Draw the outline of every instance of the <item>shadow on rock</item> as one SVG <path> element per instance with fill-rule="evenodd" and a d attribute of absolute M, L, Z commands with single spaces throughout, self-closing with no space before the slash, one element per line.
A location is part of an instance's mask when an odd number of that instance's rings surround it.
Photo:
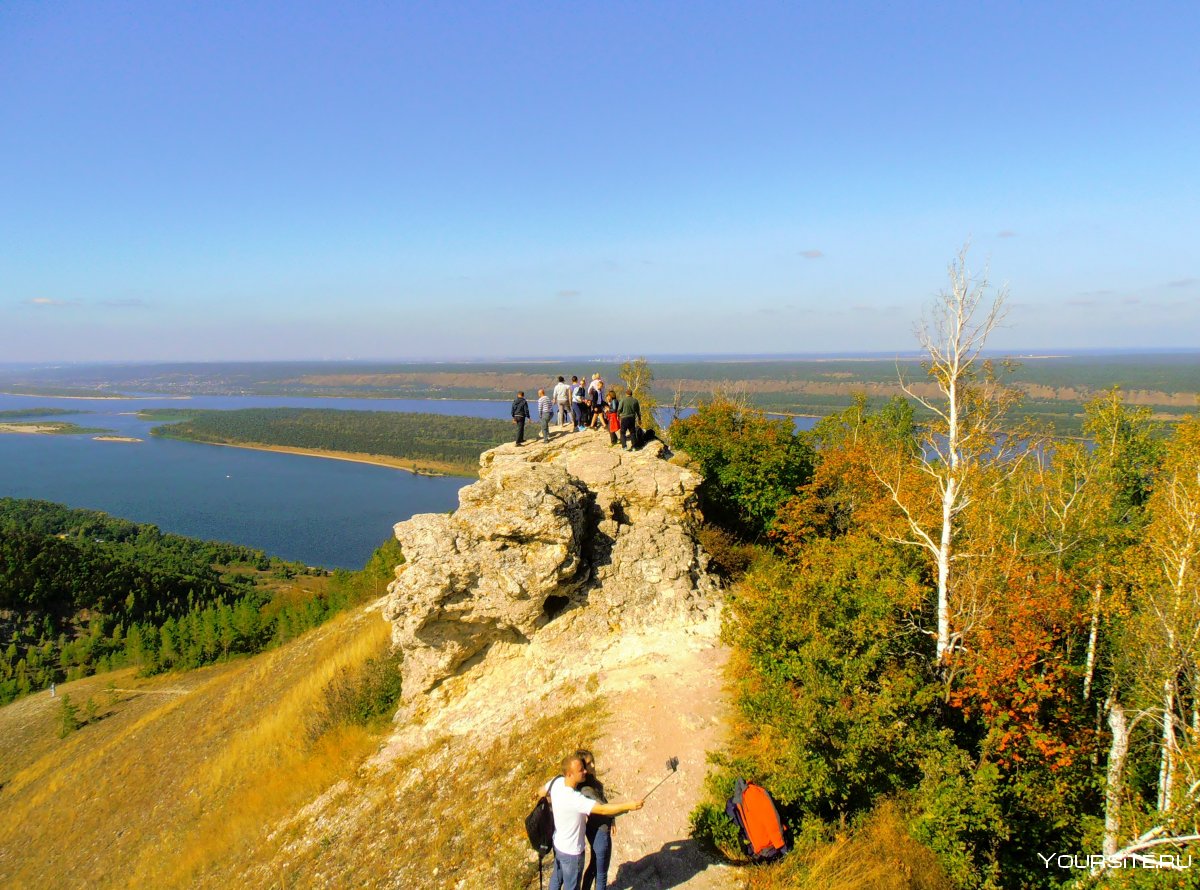
<path fill-rule="evenodd" d="M 708 854 L 694 838 L 667 842 L 657 851 L 647 855 L 636 861 L 622 864 L 608 886 L 614 890 L 665 890 L 682 886 L 697 875 L 712 867 L 719 867 L 719 861 Z"/>

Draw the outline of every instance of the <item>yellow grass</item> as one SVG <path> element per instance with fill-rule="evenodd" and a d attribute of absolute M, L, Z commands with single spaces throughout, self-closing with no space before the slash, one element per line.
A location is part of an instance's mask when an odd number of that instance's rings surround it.
<path fill-rule="evenodd" d="M 753 868 L 748 871 L 747 890 L 949 890 L 953 887 L 931 851 L 914 840 L 908 833 L 898 808 L 890 801 L 878 806 L 863 825 L 855 831 L 842 834 L 831 841 L 807 850 L 796 850 L 780 864 Z"/>
<path fill-rule="evenodd" d="M 269 878 L 286 887 L 332 886 L 336 887 L 455 888 L 466 878 L 466 885 L 521 890 L 537 886 L 537 862 L 524 835 L 523 820 L 533 804 L 530 793 L 556 773 L 562 756 L 594 740 L 605 714 L 601 705 L 593 703 L 532 720 L 501 738 L 480 744 L 461 738 L 442 738 L 381 770 L 366 770 L 341 787 L 325 813 L 314 819 L 298 819 L 247 858 L 251 865 L 231 879 L 244 886 L 262 886 Z"/>
<path fill-rule="evenodd" d="M 532 789 L 553 775 L 563 754 L 594 740 L 604 715 L 599 705 L 556 713 L 546 710 L 497 740 L 442 739 L 381 768 L 363 766 L 389 728 L 336 727 L 314 740 L 309 726 L 323 705 L 325 684 L 341 668 L 358 666 L 386 648 L 390 629 L 377 612 L 364 609 L 342 615 L 276 651 L 187 673 L 138 680 L 127 670 L 60 685 L 81 706 L 90 695 L 101 704 L 99 720 L 60 740 L 57 733 L 58 701 L 41 694 L 0 709 L 0 887 L 190 887 L 455 887 L 472 866 L 484 872 L 484 886 L 522 890 L 537 885 L 536 864 L 522 832 Z M 104 690 L 109 681 L 122 691 L 111 707 Z"/>
<path fill-rule="evenodd" d="M 312 743 L 306 732 L 307 721 L 321 703 L 324 685 L 339 667 L 359 664 L 388 645 L 389 627 L 375 610 L 345 614 L 282 648 L 252 658 L 181 674 L 136 681 L 128 670 L 59 686 L 80 706 L 89 695 L 101 702 L 108 681 L 125 690 L 107 715 L 63 740 L 57 737 L 57 703 L 43 695 L 21 701 L 0 710 L 0 886 L 55 887 L 192 886 L 201 875 L 221 872 L 239 852 L 293 809 L 357 767 L 380 738 L 361 728 L 341 728 Z"/>

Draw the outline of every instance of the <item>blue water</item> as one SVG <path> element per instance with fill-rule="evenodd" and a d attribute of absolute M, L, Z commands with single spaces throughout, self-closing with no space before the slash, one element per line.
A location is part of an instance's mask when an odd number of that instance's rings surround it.
<path fill-rule="evenodd" d="M 335 460 L 190 443 L 152 437 L 149 429 L 161 421 L 140 420 L 134 413 L 145 408 L 211 408 L 298 407 L 421 412 L 507 419 L 508 402 L 239 396 L 118 399 L 58 399 L 0 394 L 0 410 L 48 407 L 90 412 L 52 418 L 144 440 L 139 443 L 94 441 L 91 436 L 0 434 L 0 496 L 40 499 L 99 510 L 134 521 L 152 523 L 167 532 L 252 546 L 288 560 L 330 567 L 360 568 L 378 545 L 391 535 L 391 526 L 418 513 L 454 510 L 459 489 L 472 480 L 456 477 L 417 476 L 395 469 Z M 800 417 L 796 425 L 808 429 L 813 420 Z"/>
<path fill-rule="evenodd" d="M 113 434 L 144 439 L 139 443 L 93 441 L 92 436 L 0 434 L 0 496 L 43 499 L 102 511 L 135 521 L 153 523 L 165 531 L 201 538 L 229 541 L 258 548 L 282 558 L 331 567 L 359 568 L 391 531 L 392 525 L 417 513 L 446 511 L 457 507 L 457 491 L 471 479 L 418 476 L 399 470 L 349 462 L 151 438 L 149 431 L 155 423 L 139 419 L 131 412 L 154 407 L 248 408 L 282 406 L 407 411 L 505 417 L 507 404 L 488 402 L 230 397 L 199 397 L 184 401 L 161 398 L 130 400 L 53 399 L 0 395 L 0 410 L 45 407 L 83 410 L 91 413 L 49 418 L 111 430 Z"/>

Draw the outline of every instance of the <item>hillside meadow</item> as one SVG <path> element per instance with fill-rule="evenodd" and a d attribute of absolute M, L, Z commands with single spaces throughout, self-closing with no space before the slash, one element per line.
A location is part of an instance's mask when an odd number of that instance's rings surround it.
<path fill-rule="evenodd" d="M 0 887 L 59 887 L 454 886 L 453 864 L 484 859 L 495 864 L 498 886 L 520 888 L 537 881 L 520 825 L 529 803 L 527 793 L 552 761 L 594 730 L 601 712 L 563 714 L 552 724 L 536 721 L 482 751 L 457 751 L 441 739 L 380 771 L 365 764 L 386 736 L 391 711 L 361 723 L 341 705 L 347 689 L 360 687 L 371 662 L 386 659 L 391 631 L 375 604 L 339 616 L 282 647 L 254 657 L 143 679 L 126 669 L 70 682 L 0 709 Z M 310 825 L 301 808 L 324 792 L 346 799 L 360 817 L 342 830 Z M 61 738 L 62 697 L 81 704 L 90 698 L 97 705 L 95 717 Z M 476 806 L 480 798 L 495 801 L 485 810 Z"/>

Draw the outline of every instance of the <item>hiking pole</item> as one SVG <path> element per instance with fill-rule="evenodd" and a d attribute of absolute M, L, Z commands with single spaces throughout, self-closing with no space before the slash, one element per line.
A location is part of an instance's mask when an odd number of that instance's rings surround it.
<path fill-rule="evenodd" d="M 666 768 L 669 772 L 652 788 L 643 797 L 643 801 L 647 798 L 665 782 L 669 778 L 677 771 L 679 764 L 679 757 L 671 757 L 666 762 Z"/>

